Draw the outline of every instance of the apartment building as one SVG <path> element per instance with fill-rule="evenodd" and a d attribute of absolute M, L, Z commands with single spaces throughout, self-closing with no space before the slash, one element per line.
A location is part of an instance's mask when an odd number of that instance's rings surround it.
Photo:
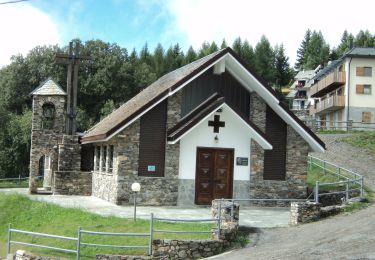
<path fill-rule="evenodd" d="M 311 86 L 312 81 L 311 80 L 315 75 L 316 74 L 316 70 L 303 70 L 298 72 L 296 76 L 295 75 L 293 84 L 289 87 L 290 93 L 285 97 L 290 100 L 289 104 L 289 108 L 293 111 L 306 110 L 308 107 L 309 102 L 308 91 Z"/>
<path fill-rule="evenodd" d="M 332 62 L 316 74 L 312 79 L 313 83 L 309 90 L 309 94 L 315 101 L 311 107 L 309 113 L 317 119 L 322 121 L 320 126 L 330 128 L 340 128 L 345 129 L 349 126 L 347 122 L 353 122 L 353 127 L 375 122 L 375 96 L 374 92 L 375 82 L 375 78 L 373 70 L 375 69 L 375 48 L 353 48 L 339 59 Z"/>

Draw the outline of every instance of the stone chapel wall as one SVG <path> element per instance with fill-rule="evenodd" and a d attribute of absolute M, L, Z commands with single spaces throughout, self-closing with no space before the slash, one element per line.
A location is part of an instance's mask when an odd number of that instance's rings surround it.
<path fill-rule="evenodd" d="M 172 145 L 166 143 L 165 166 L 165 173 L 164 177 L 150 177 L 138 176 L 138 166 L 140 133 L 140 119 L 138 119 L 108 142 L 102 145 L 115 145 L 115 158 L 113 175 L 103 174 L 96 171 L 93 172 L 93 195 L 106 200 L 120 205 L 133 203 L 133 194 L 131 190 L 131 184 L 138 181 L 141 185 L 141 191 L 137 196 L 139 205 L 177 205 L 178 185 L 179 145 L 179 143 Z M 180 118 L 181 110 L 180 106 L 181 96 L 180 92 L 168 98 L 167 123 L 168 129 L 174 125 Z"/>
<path fill-rule="evenodd" d="M 307 160 L 309 147 L 302 137 L 298 135 L 292 127 L 287 126 L 287 144 L 286 167 L 286 177 L 284 181 L 272 180 L 263 180 L 264 164 L 264 150 L 254 141 L 251 142 L 251 163 L 250 186 L 250 198 L 278 198 L 282 199 L 289 198 L 306 198 L 306 192 L 307 166 Z M 251 96 L 250 107 L 250 120 L 264 132 L 265 132 L 266 113 L 266 104 L 254 91 Z"/>

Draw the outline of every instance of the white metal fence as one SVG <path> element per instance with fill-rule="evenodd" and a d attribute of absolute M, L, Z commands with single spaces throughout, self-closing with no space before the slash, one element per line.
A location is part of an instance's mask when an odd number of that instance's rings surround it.
<path fill-rule="evenodd" d="M 212 230 L 208 231 L 193 231 L 163 230 L 154 228 L 155 221 L 178 222 L 194 222 L 198 223 L 209 222 L 213 222 L 217 223 L 217 229 L 220 229 L 221 225 L 221 221 L 220 217 L 217 219 L 199 219 L 191 220 L 183 219 L 161 218 L 156 217 L 151 212 L 150 219 L 149 233 L 128 233 L 106 232 L 90 231 L 81 229 L 81 226 L 77 231 L 77 237 L 71 237 L 56 235 L 34 232 L 12 228 L 12 224 L 9 224 L 8 229 L 7 254 L 8 256 L 11 252 L 11 245 L 19 245 L 42 248 L 57 251 L 68 253 L 72 253 L 76 255 L 76 259 L 79 260 L 81 256 L 81 248 L 85 246 L 88 247 L 95 247 L 118 248 L 126 249 L 131 248 L 142 248 L 147 249 L 148 256 L 152 254 L 152 245 L 154 233 L 184 233 L 199 234 L 212 233 Z M 148 237 L 148 243 L 140 245 L 116 245 L 106 244 L 88 243 L 82 238 L 82 234 L 97 236 L 110 236 L 133 237 Z M 14 233 L 29 235 L 33 237 L 44 237 L 53 239 L 73 241 L 76 243 L 76 248 L 72 249 L 70 248 L 56 247 L 40 244 L 17 241 L 12 238 Z"/>
<path fill-rule="evenodd" d="M 323 174 L 331 174 L 337 177 L 337 182 L 328 182 L 324 183 L 322 182 L 316 181 L 313 193 L 315 202 L 319 202 L 319 198 L 323 196 L 335 194 L 344 194 L 347 201 L 350 197 L 350 193 L 354 191 L 359 191 L 361 197 L 363 197 L 364 185 L 364 180 L 363 176 L 353 171 L 330 162 L 309 155 L 308 164 L 310 169 L 315 166 L 319 168 L 323 171 Z M 322 186 L 328 186 L 337 188 L 341 188 L 341 190 L 323 193 L 320 192 Z"/>

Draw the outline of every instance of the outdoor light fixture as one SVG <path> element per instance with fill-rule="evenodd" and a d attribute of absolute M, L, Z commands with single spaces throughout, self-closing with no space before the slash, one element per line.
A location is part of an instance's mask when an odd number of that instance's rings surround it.
<path fill-rule="evenodd" d="M 217 142 L 218 144 L 219 139 L 217 135 L 216 135 L 214 139 L 216 144 Z"/>
<path fill-rule="evenodd" d="M 134 221 L 136 221 L 136 205 L 137 193 L 140 192 L 141 186 L 139 183 L 135 182 L 131 185 L 131 188 L 134 193 Z"/>

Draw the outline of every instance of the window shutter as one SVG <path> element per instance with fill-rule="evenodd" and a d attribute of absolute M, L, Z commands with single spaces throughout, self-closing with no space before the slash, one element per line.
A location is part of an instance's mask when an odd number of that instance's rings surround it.
<path fill-rule="evenodd" d="M 371 112 L 362 112 L 362 122 L 365 123 L 371 123 Z"/>
<path fill-rule="evenodd" d="M 356 67 L 356 76 L 364 76 L 364 67 Z"/>
<path fill-rule="evenodd" d="M 360 84 L 356 85 L 356 93 L 361 94 L 365 93 L 364 92 L 364 85 L 358 85 Z"/>

